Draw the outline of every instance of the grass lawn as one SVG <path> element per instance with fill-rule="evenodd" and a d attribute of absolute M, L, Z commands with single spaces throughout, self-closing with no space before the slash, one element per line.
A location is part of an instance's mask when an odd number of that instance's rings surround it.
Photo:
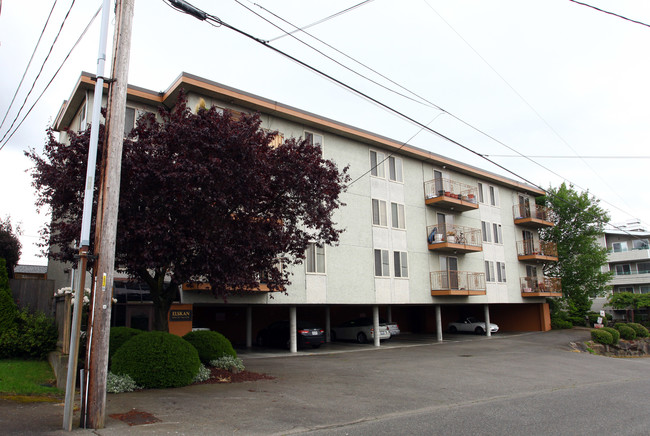
<path fill-rule="evenodd" d="M 48 362 L 43 361 L 12 359 L 0 359 L 0 396 L 48 396 L 59 397 L 63 395 L 63 391 L 55 387 L 55 379 L 54 374 Z"/>

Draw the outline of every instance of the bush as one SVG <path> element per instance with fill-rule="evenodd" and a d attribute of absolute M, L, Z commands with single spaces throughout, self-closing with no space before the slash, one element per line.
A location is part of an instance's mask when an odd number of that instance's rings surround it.
<path fill-rule="evenodd" d="M 568 316 L 567 318 L 569 322 L 571 322 L 573 326 L 585 326 L 585 321 L 584 317 L 576 316 Z"/>
<path fill-rule="evenodd" d="M 239 371 L 244 371 L 245 367 L 242 360 L 239 358 L 235 358 L 231 356 L 225 356 L 218 359 L 209 362 L 210 365 L 216 368 L 227 370 L 232 372 L 233 369 Z"/>
<path fill-rule="evenodd" d="M 132 378 L 128 375 L 116 375 L 109 371 L 107 374 L 107 380 L 106 389 L 108 393 L 114 393 L 131 392 L 137 389 L 140 389 Z"/>
<path fill-rule="evenodd" d="M 613 340 L 612 344 L 617 345 L 620 339 L 620 335 L 619 331 L 613 328 L 608 327 L 604 327 L 600 329 L 608 332 L 612 335 L 613 339 Z"/>
<path fill-rule="evenodd" d="M 142 333 L 144 331 L 136 329 L 127 327 L 113 327 L 110 329 L 109 340 L 109 362 L 111 361 L 113 356 L 118 349 L 126 342 L 133 337 Z"/>
<path fill-rule="evenodd" d="M 552 318 L 551 321 L 551 328 L 554 329 L 569 329 L 573 327 L 573 324 L 569 321 L 558 318 Z"/>
<path fill-rule="evenodd" d="M 220 333 L 212 331 L 193 331 L 182 337 L 195 347 L 202 363 L 207 364 L 211 361 L 226 356 L 238 357 L 230 341 Z"/>
<path fill-rule="evenodd" d="M 195 383 L 203 382 L 211 378 L 211 370 L 204 365 L 202 363 L 199 368 L 199 370 L 193 381 Z"/>
<path fill-rule="evenodd" d="M 22 310 L 17 312 L 15 319 L 14 325 L 0 333 L 0 357 L 14 357 L 44 359 L 49 352 L 53 351 L 56 347 L 58 336 L 58 331 L 53 319 L 49 318 L 42 313 L 31 314 L 26 307 Z"/>
<path fill-rule="evenodd" d="M 638 323 L 627 323 L 626 325 L 634 330 L 637 338 L 645 338 L 649 336 L 649 332 L 647 328 L 642 325 Z"/>
<path fill-rule="evenodd" d="M 632 340 L 636 338 L 636 334 L 633 328 L 628 326 L 628 325 L 622 323 L 618 323 L 614 326 L 620 333 L 620 335 L 622 339 L 628 340 Z"/>
<path fill-rule="evenodd" d="M 5 266 L 5 260 L 0 257 L 0 332 L 4 332 L 13 327 L 18 310 L 9 287 L 7 273 Z"/>
<path fill-rule="evenodd" d="M 605 345 L 611 345 L 613 342 L 613 337 L 611 333 L 602 329 L 591 329 L 591 337 L 593 341 Z"/>
<path fill-rule="evenodd" d="M 154 331 L 152 332 L 144 332 L 131 338 L 116 351 L 113 357 L 111 370 L 116 374 L 128 374 L 140 386 L 144 388 L 161 388 L 185 386 L 192 383 L 199 370 L 200 362 L 197 351 L 190 343 L 175 335 L 166 332 Z"/>

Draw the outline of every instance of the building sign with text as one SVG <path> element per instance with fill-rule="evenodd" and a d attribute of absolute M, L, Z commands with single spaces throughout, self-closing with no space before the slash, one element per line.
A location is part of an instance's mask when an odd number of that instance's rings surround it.
<path fill-rule="evenodd" d="M 183 310 L 170 310 L 169 320 L 174 322 L 181 321 L 191 321 L 192 319 L 192 310 L 185 309 Z"/>

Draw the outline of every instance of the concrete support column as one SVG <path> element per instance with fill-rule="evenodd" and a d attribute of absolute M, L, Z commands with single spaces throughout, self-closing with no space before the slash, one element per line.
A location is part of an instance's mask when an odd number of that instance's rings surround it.
<path fill-rule="evenodd" d="M 248 348 L 252 348 L 252 306 L 247 306 L 246 309 L 246 347 Z"/>
<path fill-rule="evenodd" d="M 490 305 L 486 304 L 484 306 L 484 315 L 486 326 L 486 335 L 487 337 L 491 337 L 490 321 L 489 306 Z"/>
<path fill-rule="evenodd" d="M 441 310 L 441 305 L 437 305 L 435 307 L 436 327 L 437 341 L 442 343 L 443 339 L 442 329 Z"/>
<path fill-rule="evenodd" d="M 373 307 L 373 320 L 374 342 L 374 346 L 379 348 L 380 344 L 379 331 L 379 309 L 377 305 L 376 305 L 374 306 Z"/>
<path fill-rule="evenodd" d="M 326 343 L 330 343 L 331 341 L 331 326 L 330 311 L 330 307 L 326 305 L 325 310 L 325 333 Z"/>
<path fill-rule="evenodd" d="M 290 346 L 289 348 L 291 353 L 297 353 L 297 325 L 296 306 L 290 306 L 289 311 L 289 320 L 290 324 L 289 331 L 289 336 Z"/>

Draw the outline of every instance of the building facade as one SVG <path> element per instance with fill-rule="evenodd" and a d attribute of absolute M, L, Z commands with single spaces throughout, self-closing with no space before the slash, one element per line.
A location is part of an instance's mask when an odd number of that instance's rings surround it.
<path fill-rule="evenodd" d="M 240 112 L 261 113 L 262 127 L 278 132 L 284 138 L 306 138 L 321 145 L 324 158 L 333 160 L 341 168 L 348 165 L 353 182 L 341 198 L 346 205 L 335 213 L 335 221 L 344 231 L 337 246 L 309 246 L 304 264 L 294 269 L 291 284 L 285 294 L 260 291 L 230 296 L 227 303 L 215 299 L 207 290 L 186 288 L 179 291 L 179 301 L 191 309 L 194 328 L 210 328 L 224 333 L 236 343 L 250 343 L 255 332 L 274 320 L 293 318 L 307 319 L 327 327 L 357 316 L 372 316 L 397 321 L 404 332 L 438 333 L 439 339 L 447 323 L 466 316 L 478 316 L 499 324 L 502 330 L 550 330 L 550 319 L 546 297 L 561 296 L 560 282 L 543 276 L 543 263 L 557 261 L 557 250 L 553 244 L 540 240 L 538 229 L 553 225 L 551 211 L 535 204 L 535 198 L 544 194 L 542 190 L 428 151 L 424 150 L 198 77 L 184 73 L 163 93 L 129 86 L 127 105 L 127 130 L 132 127 L 137 116 L 143 112 L 155 112 L 159 106 L 173 107 L 181 89 L 185 90 L 190 108 L 203 100 L 207 105 Z M 65 142 L 64 128 L 82 129 L 91 118 L 93 86 L 92 76 L 84 72 L 56 118 L 55 128 Z M 117 283 L 115 292 L 118 298 L 113 317 L 128 326 L 133 321 L 144 327 L 147 314 L 147 291 L 139 285 Z M 68 286 L 69 279 L 60 266 L 53 265 L 47 275 Z"/>
<path fill-rule="evenodd" d="M 596 311 L 605 310 L 612 314 L 614 318 L 621 319 L 625 317 L 625 310 L 615 310 L 606 306 L 607 300 L 611 293 L 629 292 L 639 294 L 650 293 L 650 233 L 642 227 L 638 221 L 633 221 L 619 226 L 614 230 L 606 230 L 599 241 L 602 246 L 608 249 L 608 263 L 605 269 L 612 271 L 614 275 L 609 283 L 611 290 L 606 296 L 595 298 L 591 309 Z"/>

